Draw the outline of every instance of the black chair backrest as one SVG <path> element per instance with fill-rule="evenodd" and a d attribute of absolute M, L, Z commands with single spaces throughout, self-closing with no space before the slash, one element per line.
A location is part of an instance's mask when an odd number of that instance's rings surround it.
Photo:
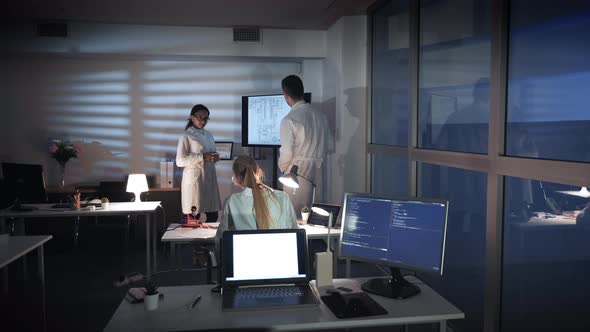
<path fill-rule="evenodd" d="M 102 181 L 99 183 L 98 194 L 100 198 L 107 197 L 110 201 L 115 202 L 119 201 L 120 202 L 126 202 L 131 201 L 135 194 L 126 192 L 126 182 L 122 181 Z"/>

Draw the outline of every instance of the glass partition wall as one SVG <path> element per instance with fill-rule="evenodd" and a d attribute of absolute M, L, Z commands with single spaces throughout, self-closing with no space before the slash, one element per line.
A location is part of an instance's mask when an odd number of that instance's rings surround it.
<path fill-rule="evenodd" d="M 370 11 L 370 124 L 368 142 L 372 192 L 391 195 L 406 194 L 449 200 L 446 271 L 443 276 L 420 275 L 421 279 L 466 313 L 466 320 L 448 322 L 453 331 L 585 331 L 590 322 L 585 301 L 590 297 L 590 286 L 584 280 L 590 271 L 590 194 L 590 112 L 586 99 L 590 91 L 590 2 L 573 0 L 556 6 L 554 1 L 500 0 L 406 0 L 402 1 L 379 1 Z"/>

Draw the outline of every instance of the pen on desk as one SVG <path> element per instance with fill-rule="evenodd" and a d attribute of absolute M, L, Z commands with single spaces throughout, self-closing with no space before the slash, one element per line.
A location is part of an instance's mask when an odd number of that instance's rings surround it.
<path fill-rule="evenodd" d="M 199 295 L 194 301 L 191 306 L 191 308 L 194 308 L 197 303 L 201 300 L 201 295 Z"/>

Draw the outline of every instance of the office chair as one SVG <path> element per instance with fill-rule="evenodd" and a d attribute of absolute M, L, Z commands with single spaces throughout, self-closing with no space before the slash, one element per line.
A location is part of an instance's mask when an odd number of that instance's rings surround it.
<path fill-rule="evenodd" d="M 131 202 L 134 195 L 135 194 L 126 192 L 126 181 L 100 181 L 96 199 L 97 198 L 107 197 L 112 202 Z M 136 223 L 135 216 L 125 215 L 123 220 L 112 216 L 100 221 L 102 222 L 107 221 L 107 224 L 115 225 L 121 222 L 124 229 L 124 235 L 125 239 L 124 246 L 124 250 L 127 251 L 129 246 L 129 241 L 131 234 L 131 228 L 135 229 Z M 98 224 L 98 216 L 95 219 L 95 224 Z"/>

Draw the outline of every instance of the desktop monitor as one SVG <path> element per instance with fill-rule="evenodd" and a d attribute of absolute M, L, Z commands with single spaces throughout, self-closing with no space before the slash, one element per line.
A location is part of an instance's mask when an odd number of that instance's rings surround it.
<path fill-rule="evenodd" d="M 47 201 L 42 165 L 32 164 L 8 163 L 3 161 L 2 168 L 4 180 L 4 188 L 7 199 L 16 204 L 25 203 L 43 203 Z"/>
<path fill-rule="evenodd" d="M 412 198 L 391 197 L 362 193 L 346 193 L 344 198 L 340 245 L 340 257 L 388 266 L 391 271 L 391 279 L 379 278 L 371 279 L 362 285 L 362 289 L 368 292 L 394 298 L 407 298 L 420 292 L 419 288 L 405 280 L 401 274 L 400 268 L 415 271 L 436 273 L 442 276 L 444 258 L 448 205 L 448 201 L 412 197 Z"/>
<path fill-rule="evenodd" d="M 242 146 L 278 147 L 281 145 L 280 138 L 280 123 L 290 110 L 290 106 L 286 102 L 283 94 L 273 94 L 269 95 L 254 95 L 242 97 Z M 311 103 L 311 93 L 304 93 L 304 99 L 307 103 Z"/>

